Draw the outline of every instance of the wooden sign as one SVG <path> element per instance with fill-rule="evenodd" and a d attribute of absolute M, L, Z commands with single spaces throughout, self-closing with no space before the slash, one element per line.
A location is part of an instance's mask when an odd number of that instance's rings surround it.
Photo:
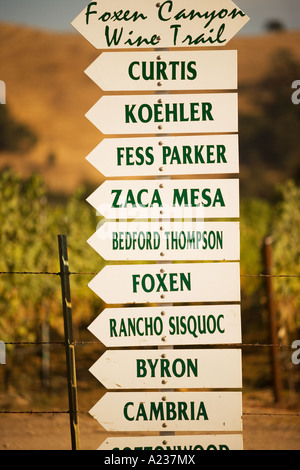
<path fill-rule="evenodd" d="M 127 0 L 126 6 L 122 0 L 103 0 L 99 2 L 90 2 L 72 23 L 73 27 L 98 49 L 162 48 L 177 47 L 225 46 L 234 35 L 246 24 L 249 19 L 231 0 L 201 0 L 195 4 L 195 0 L 177 0 L 157 2 L 141 2 L 137 0 Z"/>
<path fill-rule="evenodd" d="M 230 135 L 199 135 L 179 136 L 154 138 L 150 137 L 133 137 L 103 139 L 86 158 L 92 165 L 106 177 L 147 176 L 182 175 L 228 174 L 239 173 L 239 159 L 238 134 Z"/>
<path fill-rule="evenodd" d="M 96 104 L 86 113 L 86 117 L 104 134 L 160 134 L 171 133 L 215 133 L 238 132 L 238 108 L 237 93 L 217 93 L 213 94 L 171 94 L 159 96 L 155 95 L 103 95 Z"/>
<path fill-rule="evenodd" d="M 168 391 L 152 392 L 131 392 L 107 392 L 89 412 L 107 431 L 216 431 L 242 431 L 242 392 L 172 392 Z"/>
<path fill-rule="evenodd" d="M 103 268 L 88 285 L 105 303 L 112 304 L 170 302 L 240 302 L 240 275 L 238 262 L 226 263 L 204 263 L 144 265 L 108 265 Z"/>
<path fill-rule="evenodd" d="M 104 52 L 84 71 L 103 91 L 142 91 L 151 90 L 155 91 L 170 90 L 237 90 L 237 51 L 230 50 L 222 51 L 190 51 L 134 52 Z"/>
<path fill-rule="evenodd" d="M 186 222 L 173 222 L 167 221 L 163 223 L 148 221 L 137 221 L 133 222 L 104 222 L 87 242 L 106 260 L 126 260 L 133 261 L 144 260 L 155 261 L 159 260 L 195 261 L 235 261 L 240 259 L 240 231 L 238 222 L 208 222 L 204 221 Z"/>
<path fill-rule="evenodd" d="M 0 364 L 6 364 L 6 347 L 4 342 L 2 341 L 0 341 Z"/>
<path fill-rule="evenodd" d="M 220 450 L 243 450 L 243 442 L 241 434 L 223 434 L 215 435 L 192 435 L 170 436 L 138 436 L 132 437 L 128 436 L 124 437 L 108 437 L 100 446 L 97 450 L 115 450 L 119 451 L 126 450 L 137 450 L 174 451 Z"/>
<path fill-rule="evenodd" d="M 189 345 L 241 344 L 241 305 L 233 305 L 218 305 L 182 306 L 146 307 L 108 308 L 103 310 L 88 327 L 89 331 L 107 347 L 125 347 Z"/>
<path fill-rule="evenodd" d="M 108 219 L 166 219 L 175 218 L 179 219 L 190 218 L 204 219 L 209 218 L 239 218 L 239 179 L 234 179 L 194 179 L 190 180 L 113 180 L 107 180 L 93 193 L 86 200 L 101 214 Z"/>
<path fill-rule="evenodd" d="M 107 389 L 117 389 L 186 388 L 190 389 L 231 388 L 242 388 L 241 350 L 236 349 L 188 350 L 165 350 L 110 350 L 105 352 L 89 370 Z"/>

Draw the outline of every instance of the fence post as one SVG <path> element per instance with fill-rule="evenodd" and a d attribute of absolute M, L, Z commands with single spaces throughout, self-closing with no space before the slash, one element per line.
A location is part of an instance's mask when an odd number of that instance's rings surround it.
<path fill-rule="evenodd" d="M 267 276 L 266 280 L 267 290 L 267 295 L 269 318 L 270 331 L 271 351 L 272 364 L 273 386 L 275 402 L 279 403 L 281 401 L 281 397 L 282 387 L 280 369 L 279 354 L 278 341 L 278 330 L 275 304 L 274 300 L 273 283 L 271 275 L 272 275 L 272 244 L 273 242 L 271 237 L 267 237 L 264 241 L 264 250 L 265 268 Z"/>
<path fill-rule="evenodd" d="M 69 269 L 67 245 L 67 240 L 65 235 L 58 235 L 59 256 L 60 266 L 60 271 L 64 325 L 66 355 L 67 375 L 69 403 L 70 426 L 71 434 L 72 450 L 80 450 L 79 435 L 78 412 L 77 383 L 76 378 L 75 349 L 73 336 L 72 317 L 71 295 L 70 290 L 70 282 L 69 278 L 70 274 Z"/>
<path fill-rule="evenodd" d="M 6 364 L 6 347 L 5 342 L 1 341 L 0 342 L 0 364 Z"/>

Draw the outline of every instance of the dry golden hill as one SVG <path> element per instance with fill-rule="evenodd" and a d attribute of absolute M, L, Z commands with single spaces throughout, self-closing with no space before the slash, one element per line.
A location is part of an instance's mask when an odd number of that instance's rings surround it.
<path fill-rule="evenodd" d="M 29 154 L 0 154 L 0 167 L 9 165 L 25 176 L 36 170 L 41 174 L 50 190 L 68 193 L 73 191 L 83 182 L 89 181 L 93 184 L 99 184 L 103 176 L 84 159 L 88 154 L 101 140 L 102 134 L 85 118 L 85 114 L 101 96 L 101 91 L 83 72 L 100 53 L 79 34 L 58 34 L 7 24 L 0 24 L 0 60 L 1 68 L 0 79 L 6 82 L 7 103 L 14 118 L 26 124 L 35 131 L 39 138 L 38 144 Z M 239 59 L 239 85 L 244 89 L 247 84 L 251 84 L 266 72 L 270 58 L 276 49 L 283 48 L 291 50 L 296 57 L 300 58 L 299 44 L 300 40 L 300 32 L 270 34 L 258 37 L 244 37 L 232 40 L 229 49 L 238 49 Z M 246 97 L 240 92 L 240 110 L 247 106 Z M 54 161 L 48 156 L 55 155 Z"/>

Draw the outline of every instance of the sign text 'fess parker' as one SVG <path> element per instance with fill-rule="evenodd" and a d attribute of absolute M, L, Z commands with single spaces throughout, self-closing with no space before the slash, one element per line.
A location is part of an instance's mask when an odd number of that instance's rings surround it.
<path fill-rule="evenodd" d="M 237 51 L 231 50 L 221 51 L 196 51 L 140 52 L 103 52 L 84 72 L 104 91 L 169 90 L 237 90 Z"/>
<path fill-rule="evenodd" d="M 169 350 L 146 350 L 109 350 L 104 353 L 89 370 L 107 389 L 127 389 L 176 388 L 206 389 L 215 388 L 242 388 L 241 349 L 223 349 L 199 350 L 191 349 Z"/>
<path fill-rule="evenodd" d="M 86 199 L 98 212 L 108 219 L 129 219 L 133 218 L 140 219 L 199 218 L 239 218 L 239 179 L 217 179 L 199 180 L 193 179 L 191 180 L 107 180 Z"/>
<path fill-rule="evenodd" d="M 203 0 L 195 4 L 194 0 L 171 0 L 159 2 L 153 1 L 142 2 L 138 0 L 127 0 L 126 6 L 122 0 L 91 1 L 72 23 L 75 29 L 79 32 L 98 49 L 129 48 L 194 47 L 223 46 L 246 24 L 249 19 L 243 11 L 238 8 L 231 0 Z"/>
<path fill-rule="evenodd" d="M 238 262 L 215 263 L 158 264 L 136 265 L 107 265 L 89 282 L 89 287 L 107 304 L 167 302 L 223 302 L 240 301 L 240 275 Z"/>
<path fill-rule="evenodd" d="M 172 306 L 156 307 L 140 307 L 110 308 L 104 309 L 88 327 L 89 331 L 107 347 L 120 347 L 174 345 L 194 345 L 241 344 L 241 307 L 237 304 L 230 305 L 216 305 L 182 306 L 176 307 Z"/>
<path fill-rule="evenodd" d="M 96 104 L 86 113 L 86 117 L 104 134 L 151 134 L 174 133 L 213 133 L 238 132 L 238 108 L 237 93 L 217 93 L 213 94 L 178 94 L 160 95 L 103 95 Z"/>
<path fill-rule="evenodd" d="M 240 231 L 238 222 L 206 222 L 197 220 L 193 222 L 174 222 L 166 221 L 162 223 L 149 221 L 121 222 L 114 221 L 101 223 L 100 226 L 88 242 L 105 260 L 127 260 L 134 261 L 138 260 L 153 261 L 161 260 L 194 261 L 235 261 L 240 259 Z"/>
<path fill-rule="evenodd" d="M 164 136 L 159 138 L 153 137 L 132 137 L 103 139 L 91 152 L 86 158 L 90 163 L 106 177 L 147 176 L 167 175 L 232 174 L 239 172 L 238 134 L 230 135 L 214 135 Z"/>
<path fill-rule="evenodd" d="M 154 392 L 117 392 L 107 392 L 89 412 L 108 431 L 211 431 L 242 431 L 242 392 L 172 392 L 168 391 Z"/>

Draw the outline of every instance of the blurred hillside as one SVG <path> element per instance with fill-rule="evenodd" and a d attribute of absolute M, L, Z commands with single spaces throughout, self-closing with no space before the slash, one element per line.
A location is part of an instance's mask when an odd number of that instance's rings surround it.
<path fill-rule="evenodd" d="M 28 126 L 36 135 L 38 139 L 37 144 L 31 149 L 22 153 L 13 151 L 0 154 L 0 167 L 9 166 L 23 175 L 28 176 L 35 171 L 39 172 L 49 189 L 54 192 L 72 193 L 82 182 L 89 182 L 94 185 L 101 182 L 102 176 L 84 159 L 88 154 L 101 140 L 101 133 L 85 118 L 85 114 L 101 96 L 101 91 L 83 72 L 100 53 L 78 34 L 58 34 L 6 24 L 0 24 L 0 60 L 1 68 L 0 79 L 6 83 L 7 107 L 15 120 Z M 270 70 L 270 62 L 276 50 L 283 49 L 291 52 L 296 60 L 300 61 L 300 32 L 281 32 L 267 34 L 260 37 L 244 37 L 232 40 L 227 48 L 238 50 L 239 64 L 239 114 L 246 114 L 253 110 L 254 104 L 255 84 Z M 248 164 L 241 154 L 241 177 L 247 178 L 249 171 Z M 276 182 L 279 177 L 277 171 L 269 177 Z M 293 80 L 300 79 L 296 75 Z M 240 135 L 244 130 L 240 127 Z"/>

